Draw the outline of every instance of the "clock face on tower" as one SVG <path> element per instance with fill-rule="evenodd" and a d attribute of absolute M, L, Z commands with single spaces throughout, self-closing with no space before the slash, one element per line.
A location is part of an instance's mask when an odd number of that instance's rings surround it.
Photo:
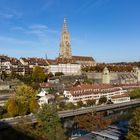
<path fill-rule="evenodd" d="M 67 47 L 69 44 L 69 42 L 67 40 L 66 43 Z"/>

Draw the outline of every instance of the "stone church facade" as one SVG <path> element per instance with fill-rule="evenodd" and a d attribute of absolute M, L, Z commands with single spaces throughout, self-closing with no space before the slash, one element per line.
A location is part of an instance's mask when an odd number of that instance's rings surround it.
<path fill-rule="evenodd" d="M 61 39 L 60 43 L 59 56 L 56 60 L 56 61 L 60 63 L 60 62 L 71 63 L 76 63 L 81 65 L 82 66 L 95 66 L 96 64 L 95 59 L 93 57 L 89 56 L 74 56 L 72 55 L 72 51 L 70 43 L 70 34 L 67 29 L 67 27 L 66 18 L 64 18 L 63 30 L 61 34 Z"/>

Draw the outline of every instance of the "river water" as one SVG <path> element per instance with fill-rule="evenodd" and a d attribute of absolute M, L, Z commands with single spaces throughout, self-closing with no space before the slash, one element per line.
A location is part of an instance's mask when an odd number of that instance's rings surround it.
<path fill-rule="evenodd" d="M 132 117 L 132 113 L 135 109 L 136 108 L 132 108 L 130 109 L 126 109 L 122 111 L 118 111 L 113 114 L 110 116 L 108 117 L 111 118 L 113 120 L 114 120 L 112 124 L 105 129 L 100 131 L 94 131 L 96 134 L 96 132 L 100 132 L 102 134 L 111 135 L 111 137 L 117 140 L 122 140 L 120 139 L 124 140 L 126 135 L 127 135 L 129 123 L 130 118 Z M 71 134 L 70 139 L 72 140 L 76 139 L 74 140 L 80 140 L 81 136 L 85 136 L 91 134 L 91 132 L 90 132 L 83 130 L 79 129 L 81 128 L 77 128 L 75 129 L 71 129 Z M 93 135 L 92 133 L 92 135 L 92 139 L 94 140 Z M 112 139 L 107 139 L 110 140 Z M 100 140 L 100 138 L 98 139 Z"/>

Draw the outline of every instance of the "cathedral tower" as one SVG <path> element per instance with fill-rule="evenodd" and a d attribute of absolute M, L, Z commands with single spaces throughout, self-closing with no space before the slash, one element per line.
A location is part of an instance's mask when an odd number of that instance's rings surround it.
<path fill-rule="evenodd" d="M 61 58 L 65 58 L 69 59 L 73 56 L 72 55 L 70 44 L 70 35 L 68 31 L 67 32 L 66 18 L 64 18 L 64 21 L 63 30 L 61 34 L 61 39 L 60 46 L 59 57 Z"/>

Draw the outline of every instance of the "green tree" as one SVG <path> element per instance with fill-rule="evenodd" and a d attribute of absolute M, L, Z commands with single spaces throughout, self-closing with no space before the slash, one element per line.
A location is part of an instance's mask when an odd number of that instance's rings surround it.
<path fill-rule="evenodd" d="M 6 80 L 7 76 L 8 76 L 6 72 L 4 71 L 3 73 L 2 71 L 1 78 L 3 81 Z"/>
<path fill-rule="evenodd" d="M 0 106 L 0 119 L 1 119 L 3 115 L 5 112 L 5 111 L 4 107 Z"/>
<path fill-rule="evenodd" d="M 33 82 L 32 78 L 32 75 L 25 75 L 23 76 L 21 75 L 17 78 L 24 83 L 24 84 L 32 86 L 32 80 Z"/>
<path fill-rule="evenodd" d="M 65 106 L 65 109 L 71 110 L 72 109 L 76 109 L 76 107 L 73 103 L 69 102 L 71 103 L 67 103 Z"/>
<path fill-rule="evenodd" d="M 96 101 L 95 99 L 90 99 L 92 100 L 87 100 L 86 102 L 87 106 L 91 106 L 95 105 Z"/>
<path fill-rule="evenodd" d="M 66 102 L 62 101 L 58 103 L 59 107 L 59 110 L 64 110 L 65 108 L 65 103 Z"/>
<path fill-rule="evenodd" d="M 10 74 L 10 78 L 13 79 L 14 79 L 18 76 L 17 75 L 13 70 Z"/>
<path fill-rule="evenodd" d="M 133 99 L 140 98 L 140 89 L 136 89 L 134 90 L 133 90 L 128 93 L 131 99 Z"/>
<path fill-rule="evenodd" d="M 82 101 L 78 101 L 77 104 L 78 109 L 79 108 L 84 106 L 84 105 Z"/>
<path fill-rule="evenodd" d="M 62 140 L 66 139 L 62 128 L 61 125 L 59 117 L 57 113 L 56 107 L 55 106 L 51 106 L 46 104 L 44 104 L 40 109 L 37 114 L 37 118 L 38 118 L 39 125 L 42 129 L 45 133 L 46 131 L 47 137 L 47 139 L 50 140 Z"/>
<path fill-rule="evenodd" d="M 61 76 L 65 74 L 62 72 L 57 72 L 56 71 L 55 76 Z"/>
<path fill-rule="evenodd" d="M 101 96 L 99 100 L 98 104 L 102 104 L 107 102 L 107 97 L 105 96 Z"/>
<path fill-rule="evenodd" d="M 140 108 L 138 108 L 133 112 L 133 116 L 131 120 L 130 121 L 129 126 L 129 130 L 127 135 L 127 139 L 130 140 L 139 140 L 140 138 Z"/>
<path fill-rule="evenodd" d="M 50 72 L 50 73 L 47 74 L 47 78 L 53 77 L 54 75 L 54 74 Z"/>
<path fill-rule="evenodd" d="M 44 81 L 46 77 L 44 68 L 38 66 L 33 69 L 32 77 L 33 81 L 38 82 L 36 83 L 40 83 Z"/>
<path fill-rule="evenodd" d="M 84 82 L 86 84 L 94 84 L 94 80 L 92 79 L 85 79 Z"/>

